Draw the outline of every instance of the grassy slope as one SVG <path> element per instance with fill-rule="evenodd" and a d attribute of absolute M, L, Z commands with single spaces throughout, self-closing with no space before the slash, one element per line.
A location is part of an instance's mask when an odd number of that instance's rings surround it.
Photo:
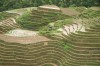
<path fill-rule="evenodd" d="M 52 33 L 50 32 L 56 32 L 57 29 L 62 27 L 63 25 L 67 24 L 72 23 L 72 17 L 67 16 L 62 14 L 53 13 L 44 15 L 44 13 L 42 12 L 37 12 L 39 13 L 35 12 L 37 8 L 35 7 L 36 8 L 30 7 L 32 8 L 17 9 L 5 12 L 2 12 L 0 13 L 1 17 L 0 15 L 0 20 L 3 20 L 9 17 L 14 16 L 16 15 L 14 15 L 6 12 L 17 13 L 18 14 L 20 12 L 24 14 L 20 16 L 17 20 L 18 23 L 25 29 L 34 30 L 38 30 L 43 33 L 48 33 L 46 32 L 50 33 L 48 32 Z M 81 19 L 82 18 L 88 19 L 89 17 L 89 20 L 88 21 L 93 18 L 98 17 L 99 19 L 100 15 L 100 11 L 91 9 L 92 8 L 78 7 L 69 7 L 69 9 L 71 9 L 75 10 L 81 14 L 78 16 L 73 16 L 73 17 Z M 54 28 L 50 30 L 49 25 L 49 23 L 55 23 L 53 27 Z M 32 10 L 33 8 L 33 12 L 30 12 L 30 10 Z"/>
<path fill-rule="evenodd" d="M 26 13 L 17 19 L 17 22 L 24 28 L 30 30 L 37 30 L 41 29 L 41 27 L 45 26 L 52 22 L 54 22 L 58 20 L 62 20 L 67 18 L 71 18 L 69 16 L 59 13 L 47 13 L 40 11 L 33 10 L 30 14 L 29 12 L 27 13 Z"/>

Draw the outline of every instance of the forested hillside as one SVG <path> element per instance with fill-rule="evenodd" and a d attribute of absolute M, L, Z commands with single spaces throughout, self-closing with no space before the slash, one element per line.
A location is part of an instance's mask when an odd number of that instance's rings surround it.
<path fill-rule="evenodd" d="M 100 0 L 0 0 L 0 11 L 8 10 L 11 9 L 20 8 L 29 7 L 38 6 L 46 4 L 54 4 L 60 7 L 64 7 L 75 6 L 84 6 L 88 7 L 93 6 L 100 6 Z"/>

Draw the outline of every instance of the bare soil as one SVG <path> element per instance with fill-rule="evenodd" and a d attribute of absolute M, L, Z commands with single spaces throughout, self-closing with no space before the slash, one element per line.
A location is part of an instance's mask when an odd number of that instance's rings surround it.
<path fill-rule="evenodd" d="M 61 11 L 64 12 L 62 13 L 70 16 L 79 15 L 80 13 L 73 9 L 67 8 L 61 8 Z"/>
<path fill-rule="evenodd" d="M 5 42 L 17 43 L 26 44 L 39 42 L 44 41 L 49 41 L 51 39 L 45 38 L 47 37 L 37 35 L 37 36 L 24 37 L 19 37 L 9 36 L 2 34 L 0 34 L 0 40 L 7 41 Z"/>

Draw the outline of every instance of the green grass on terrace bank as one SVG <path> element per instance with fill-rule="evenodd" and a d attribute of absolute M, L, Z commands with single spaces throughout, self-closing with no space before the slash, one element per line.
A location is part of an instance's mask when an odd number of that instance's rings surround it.
<path fill-rule="evenodd" d="M 68 18 L 72 18 L 70 16 L 62 14 L 63 13 L 54 13 L 50 12 L 52 13 L 48 12 L 45 12 L 34 10 L 32 12 L 28 12 L 24 14 L 20 17 L 17 19 L 18 24 L 19 24 L 24 28 L 30 30 L 37 30 L 41 29 L 41 27 L 45 26 L 52 22 L 54 22 L 58 20 L 62 20 Z"/>

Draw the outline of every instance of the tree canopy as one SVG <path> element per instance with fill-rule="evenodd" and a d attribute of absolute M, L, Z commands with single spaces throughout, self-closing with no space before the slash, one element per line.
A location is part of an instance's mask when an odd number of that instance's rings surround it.
<path fill-rule="evenodd" d="M 0 11 L 2 11 L 12 9 L 20 8 L 29 7 L 33 7 L 34 5 L 34 7 L 47 4 L 52 4 L 56 5 L 60 7 L 64 7 L 75 6 L 83 6 L 87 7 L 94 6 L 100 6 L 100 0 L 0 0 Z"/>

